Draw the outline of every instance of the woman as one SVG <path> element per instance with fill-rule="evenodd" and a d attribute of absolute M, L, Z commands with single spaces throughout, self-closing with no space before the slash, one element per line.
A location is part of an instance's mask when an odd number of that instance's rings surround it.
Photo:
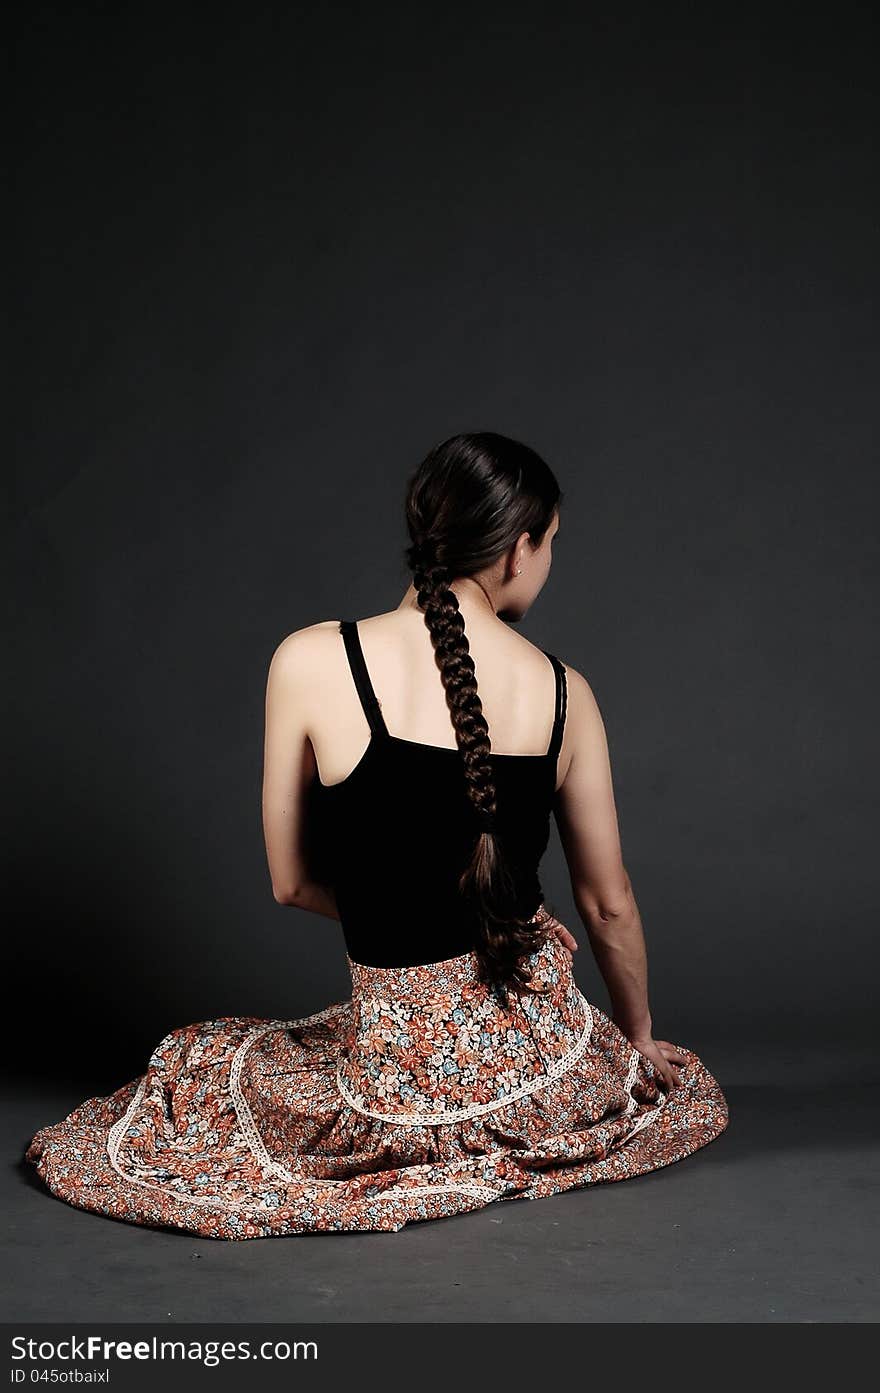
<path fill-rule="evenodd" d="M 352 983 L 351 997 L 297 1021 L 228 1016 L 176 1029 L 158 1044 L 143 1076 L 35 1134 L 26 1153 L 52 1191 L 72 1204 L 129 1221 L 233 1239 L 327 1230 L 398 1230 L 408 1222 L 452 1215 L 506 1198 L 536 1199 L 582 1185 L 631 1177 L 682 1159 L 724 1131 L 728 1109 L 718 1085 L 694 1053 L 653 1036 L 640 917 L 622 859 L 604 728 L 591 689 L 581 674 L 513 631 L 545 584 L 560 520 L 561 492 L 548 466 L 528 447 L 493 433 L 454 436 L 430 452 L 410 481 L 406 505 L 412 584 L 395 610 L 368 620 L 319 623 L 289 635 L 273 654 L 267 685 L 263 818 L 275 900 L 341 922 Z M 585 1000 L 570 971 L 576 941 L 545 902 L 538 874 L 554 811 L 577 905 L 611 998 L 613 1019 Z"/>

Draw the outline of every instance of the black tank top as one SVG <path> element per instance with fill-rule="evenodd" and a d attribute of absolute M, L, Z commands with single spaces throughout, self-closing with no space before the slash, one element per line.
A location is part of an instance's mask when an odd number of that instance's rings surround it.
<path fill-rule="evenodd" d="M 354 683 L 370 726 L 370 742 L 355 768 L 341 781 L 328 786 L 317 782 L 315 812 L 324 873 L 334 887 L 346 949 L 352 961 L 375 966 L 412 966 L 440 961 L 469 951 L 475 944 L 474 914 L 458 888 L 458 879 L 471 856 L 480 825 L 466 787 L 463 762 L 458 747 L 433 746 L 389 734 L 366 666 L 356 621 L 345 620 L 339 624 Z M 549 825 L 567 705 L 566 670 L 557 657 L 543 650 L 556 675 L 555 717 L 547 751 L 542 755 L 491 753 L 496 792 L 497 828 L 516 887 L 518 913 L 531 917 L 544 898 L 537 870 L 549 839 Z"/>

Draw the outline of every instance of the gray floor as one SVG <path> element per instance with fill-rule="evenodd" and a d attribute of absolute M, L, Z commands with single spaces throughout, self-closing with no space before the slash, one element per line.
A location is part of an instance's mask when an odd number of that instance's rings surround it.
<path fill-rule="evenodd" d="M 716 1050 L 711 1061 L 729 1099 L 732 1123 L 724 1137 L 683 1162 L 645 1177 L 541 1200 L 499 1202 L 482 1211 L 375 1235 L 327 1234 L 227 1243 L 143 1228 L 79 1211 L 49 1195 L 31 1169 L 19 1163 L 20 1148 L 37 1127 L 65 1115 L 85 1094 L 23 1088 L 8 1097 L 4 1177 L 6 1320 L 137 1321 L 370 1321 L 863 1322 L 878 1316 L 876 1237 L 878 1170 L 877 1086 L 863 1060 L 809 1063 L 790 1070 L 776 1051 L 774 1074 L 793 1080 L 791 1087 L 766 1082 L 767 1060 L 721 1058 Z"/>

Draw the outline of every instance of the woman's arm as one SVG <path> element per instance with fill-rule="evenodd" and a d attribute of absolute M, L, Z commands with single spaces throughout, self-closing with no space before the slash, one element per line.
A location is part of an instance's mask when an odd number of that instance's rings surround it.
<path fill-rule="evenodd" d="M 312 829 L 310 813 L 311 797 L 318 770 L 307 730 L 307 701 L 314 684 L 316 644 L 321 638 L 312 628 L 291 633 L 275 650 L 269 668 L 266 692 L 262 814 L 266 850 L 274 897 L 279 904 L 302 908 L 338 920 L 339 916 L 333 889 L 317 877 L 315 856 L 310 848 Z"/>
<path fill-rule="evenodd" d="M 667 1088 L 679 1082 L 675 1064 L 685 1061 L 669 1042 L 654 1040 L 648 997 L 647 957 L 641 920 L 631 884 L 623 862 L 607 741 L 603 721 L 591 688 L 581 674 L 567 666 L 568 706 L 563 749 L 568 755 L 567 769 L 555 800 L 555 814 L 569 870 L 574 899 L 610 997 L 614 1022 L 639 1052 L 651 1059 Z"/>

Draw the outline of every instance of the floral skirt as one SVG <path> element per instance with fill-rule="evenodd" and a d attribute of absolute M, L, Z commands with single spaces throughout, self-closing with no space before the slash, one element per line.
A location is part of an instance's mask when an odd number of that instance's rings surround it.
<path fill-rule="evenodd" d="M 726 1098 L 699 1058 L 684 1048 L 679 1087 L 665 1093 L 658 1087 L 654 1067 L 577 988 L 567 952 L 553 932 L 528 961 L 537 992 L 512 993 L 506 1007 L 480 979 L 473 952 L 422 967 L 378 968 L 349 961 L 352 996 L 305 1018 L 285 1021 L 243 1016 L 222 1017 L 176 1028 L 157 1044 L 143 1075 L 106 1097 L 94 1097 L 34 1135 L 25 1152 L 52 1193 L 77 1207 L 130 1222 L 223 1239 L 244 1239 L 323 1231 L 397 1231 L 410 1222 L 451 1216 L 507 1199 L 538 1199 L 580 1186 L 624 1179 L 679 1161 L 717 1137 L 727 1126 Z M 536 915 L 550 928 L 559 923 L 543 905 Z"/>

